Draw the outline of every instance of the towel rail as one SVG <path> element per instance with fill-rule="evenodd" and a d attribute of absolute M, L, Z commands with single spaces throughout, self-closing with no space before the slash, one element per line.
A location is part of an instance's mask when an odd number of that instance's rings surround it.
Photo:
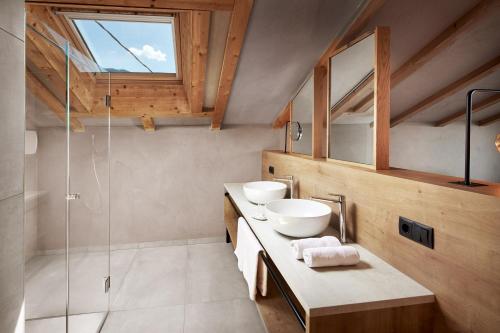
<path fill-rule="evenodd" d="M 266 255 L 265 250 L 264 252 L 260 252 L 260 255 L 269 272 L 272 279 L 275 283 L 278 289 L 290 308 L 291 308 L 294 315 L 301 326 L 304 331 L 306 327 L 305 321 L 300 312 L 290 297 L 281 283 L 276 272 L 275 272 L 270 260 Z M 235 210 L 240 217 L 244 217 L 240 211 L 229 194 L 225 193 L 232 205 Z M 264 250 L 265 248 L 260 241 L 251 227 L 245 219 L 245 221 L 254 235 L 261 245 Z M 228 231 L 226 227 L 226 243 L 231 241 Z"/>
<path fill-rule="evenodd" d="M 292 310 L 294 315 L 301 326 L 305 331 L 306 326 L 305 322 L 302 316 L 297 308 L 289 296 L 284 288 L 281 284 L 269 261 L 269 260 L 263 252 L 260 252 L 260 255 L 270 274 L 272 278 L 279 290 L 281 294 L 285 299 L 287 303 Z"/>

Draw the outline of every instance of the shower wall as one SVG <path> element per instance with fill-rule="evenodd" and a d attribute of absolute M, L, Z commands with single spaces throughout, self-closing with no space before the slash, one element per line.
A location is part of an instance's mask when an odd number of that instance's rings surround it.
<path fill-rule="evenodd" d="M 142 128 L 128 127 L 111 127 L 111 245 L 134 245 L 138 243 L 220 237 L 224 236 L 223 213 L 223 182 L 241 182 L 260 179 L 262 149 L 282 149 L 283 132 L 269 127 L 253 126 L 230 127 L 218 132 L 211 131 L 205 127 L 192 127 L 163 127 L 152 133 L 146 133 Z M 39 128 L 38 187 L 47 193 L 39 204 L 38 229 L 40 250 L 44 251 L 62 249 L 64 237 L 58 234 L 64 230 L 64 201 L 52 194 L 62 192 L 64 187 L 64 154 L 65 131 L 61 128 Z M 92 154 L 94 150 L 97 174 L 103 174 L 105 165 L 98 154 L 104 148 L 98 144 L 105 141 L 106 129 L 102 127 L 87 127 L 85 133 L 73 133 L 71 150 L 76 154 L 73 158 L 72 171 L 78 184 L 74 187 L 81 189 L 82 211 L 72 212 L 72 226 L 82 231 L 72 233 L 78 237 L 72 240 L 74 246 L 101 246 L 106 241 L 97 237 L 85 238 L 89 235 L 95 235 L 99 224 L 104 222 L 91 213 L 97 209 L 99 192 L 92 161 Z M 92 135 L 98 147 L 92 148 Z"/>
<path fill-rule="evenodd" d="M 0 332 L 5 333 L 24 332 L 23 276 L 24 272 L 23 243 L 24 193 L 23 184 L 24 156 L 24 120 L 25 116 L 24 95 L 24 2 L 17 0 L 2 0 L 0 14 L 0 74 L 2 78 L 0 85 L 0 231 Z"/>

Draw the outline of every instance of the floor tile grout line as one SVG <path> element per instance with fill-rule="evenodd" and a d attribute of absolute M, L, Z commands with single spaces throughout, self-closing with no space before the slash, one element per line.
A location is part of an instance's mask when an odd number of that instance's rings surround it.
<path fill-rule="evenodd" d="M 112 304 L 117 300 L 119 293 L 122 289 L 127 277 L 131 270 L 134 262 L 135 261 L 139 251 L 139 249 L 134 249 L 134 253 L 135 252 L 131 260 L 123 277 L 122 283 L 121 284 L 116 292 L 116 296 L 115 296 L 112 301 L 110 296 L 109 312 L 114 312 L 112 309 Z M 111 266 L 110 269 L 111 271 Z"/>

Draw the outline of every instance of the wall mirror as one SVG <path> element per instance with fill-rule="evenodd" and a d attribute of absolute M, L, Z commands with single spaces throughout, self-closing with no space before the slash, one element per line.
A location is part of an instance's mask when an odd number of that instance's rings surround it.
<path fill-rule="evenodd" d="M 290 129 L 291 141 L 291 152 L 306 155 L 312 155 L 312 125 L 314 106 L 314 82 L 313 73 L 311 73 L 291 103 L 291 125 Z"/>
<path fill-rule="evenodd" d="M 388 169 L 388 159 L 389 111 L 389 32 L 387 28 L 377 28 L 374 32 L 364 35 L 345 46 L 330 58 L 329 70 L 328 159 L 338 161 L 358 164 L 378 169 Z"/>

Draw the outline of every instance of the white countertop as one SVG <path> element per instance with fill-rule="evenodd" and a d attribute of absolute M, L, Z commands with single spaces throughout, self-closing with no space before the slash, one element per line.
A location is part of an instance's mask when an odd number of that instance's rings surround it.
<path fill-rule="evenodd" d="M 361 261 L 357 266 L 334 267 L 313 269 L 306 266 L 304 262 L 294 259 L 290 245 L 291 238 L 280 234 L 273 230 L 268 221 L 259 221 L 252 218 L 258 212 L 258 207 L 247 200 L 243 192 L 243 183 L 225 183 L 225 188 L 263 246 L 267 254 L 272 260 L 306 312 L 311 317 L 335 314 L 419 304 L 434 302 L 434 294 L 429 290 L 370 252 L 358 244 L 350 244 L 358 249 Z M 325 233 L 337 235 L 336 231 L 330 226 Z"/>

